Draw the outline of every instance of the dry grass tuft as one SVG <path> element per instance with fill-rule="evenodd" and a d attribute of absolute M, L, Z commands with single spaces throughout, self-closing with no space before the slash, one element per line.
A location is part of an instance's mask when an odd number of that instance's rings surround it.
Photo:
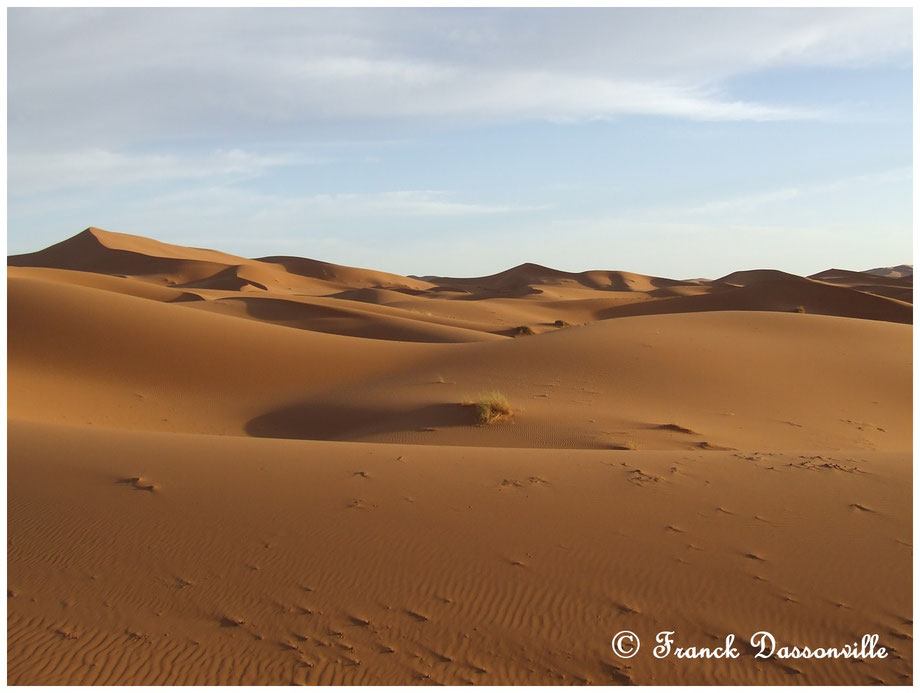
<path fill-rule="evenodd" d="M 499 392 L 493 391 L 486 393 L 482 393 L 473 401 L 464 403 L 475 408 L 479 424 L 492 424 L 509 418 L 514 414 L 507 396 Z"/>

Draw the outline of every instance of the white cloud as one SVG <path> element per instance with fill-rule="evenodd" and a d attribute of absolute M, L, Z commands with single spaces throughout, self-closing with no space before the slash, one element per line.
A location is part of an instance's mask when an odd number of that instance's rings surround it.
<path fill-rule="evenodd" d="M 87 148 L 67 151 L 22 154 L 10 153 L 8 167 L 11 194 L 28 194 L 58 189 L 72 189 L 128 185 L 145 181 L 174 181 L 178 179 L 232 178 L 243 179 L 254 177 L 272 167 L 319 162 L 319 160 L 255 154 L 238 149 L 220 149 L 204 154 L 128 154 L 100 148 Z"/>
<path fill-rule="evenodd" d="M 688 215 L 705 215 L 730 211 L 737 211 L 748 212 L 769 204 L 797 198 L 802 194 L 802 189 L 795 187 L 788 187 L 771 191 L 711 201 L 685 210 Z"/>
<path fill-rule="evenodd" d="M 912 169 L 898 168 L 886 171 L 842 178 L 836 180 L 820 183 L 786 187 L 711 201 L 682 210 L 682 214 L 696 216 L 718 214 L 728 212 L 750 213 L 767 206 L 804 197 L 814 196 L 849 188 L 862 188 L 866 186 L 881 185 L 912 180 Z"/>
<path fill-rule="evenodd" d="M 373 10 L 319 9 L 259 10 L 107 9 L 10 9 L 9 14 L 9 116 L 11 145 L 56 146 L 66 141 L 115 145 L 164 137 L 175 138 L 259 132 L 303 135 L 304 128 L 346 120 L 378 121 L 386 118 L 583 120 L 635 113 L 709 120 L 767 120 L 813 118 L 825 115 L 821 108 L 800 108 L 737 99 L 719 88 L 729 77 L 775 67 L 869 65 L 893 61 L 909 67 L 911 48 L 911 10 L 805 9 L 740 10 L 664 9 Z"/>
<path fill-rule="evenodd" d="M 218 214 L 226 210 L 247 215 L 252 223 L 262 228 L 288 226 L 299 220 L 315 225 L 346 220 L 353 221 L 429 217 L 451 217 L 519 213 L 547 210 L 547 206 L 539 206 L 469 202 L 458 200 L 456 194 L 447 191 L 427 190 L 412 190 L 359 193 L 318 194 L 305 196 L 289 196 L 240 190 L 229 187 L 211 187 L 180 192 L 156 198 L 151 205 L 179 210 L 188 205 L 189 212 L 196 215 L 207 215 L 209 210 Z"/>
<path fill-rule="evenodd" d="M 318 195 L 296 199 L 293 205 L 320 218 L 367 218 L 372 219 L 384 217 L 425 217 L 483 215 L 541 211 L 548 209 L 547 205 L 520 205 L 475 203 L 455 201 L 448 191 L 419 191 L 410 190 L 363 194 L 350 193 L 342 194 Z"/>
<path fill-rule="evenodd" d="M 440 116 L 505 119 L 546 119 L 558 121 L 573 121 L 611 118 L 623 115 L 655 115 L 717 121 L 748 120 L 794 120 L 819 118 L 820 110 L 773 106 L 723 98 L 713 90 L 692 87 L 622 81 L 572 74 L 532 71 L 497 71 L 480 74 L 460 69 L 440 79 L 434 79 L 425 92 L 415 95 L 407 84 L 383 84 L 371 79 L 355 85 L 354 93 L 362 95 L 362 101 L 340 100 L 333 106 L 326 106 L 326 114 L 354 118 L 363 116 L 363 98 L 376 96 L 377 114 L 382 117 Z"/>

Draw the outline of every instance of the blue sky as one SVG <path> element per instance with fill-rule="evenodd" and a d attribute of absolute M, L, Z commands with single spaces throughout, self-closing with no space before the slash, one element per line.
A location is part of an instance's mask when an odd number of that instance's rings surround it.
<path fill-rule="evenodd" d="M 628 9 L 567 10 L 333 10 L 8 9 L 8 252 L 35 251 L 92 225 L 180 244 L 211 247 L 251 257 L 290 254 L 407 274 L 482 275 L 528 261 L 570 270 L 619 269 L 673 277 L 720 276 L 737 269 L 772 267 L 806 275 L 832 266 L 859 269 L 909 262 L 912 254 L 912 139 L 911 9 L 763 10 Z"/>

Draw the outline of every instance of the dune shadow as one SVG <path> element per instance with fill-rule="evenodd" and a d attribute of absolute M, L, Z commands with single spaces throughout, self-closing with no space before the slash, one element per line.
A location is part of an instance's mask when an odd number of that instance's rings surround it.
<path fill-rule="evenodd" d="M 183 291 L 175 298 L 169 300 L 168 303 L 179 303 L 190 302 L 205 301 L 206 299 L 200 295 L 191 292 Z"/>
<path fill-rule="evenodd" d="M 377 286 L 373 287 L 366 287 L 346 289 L 326 296 L 329 298 L 381 305 L 386 305 L 387 301 L 394 298 L 399 298 L 399 296 L 392 296 L 392 294 L 414 296 L 425 295 L 425 291 L 406 288 L 382 287 Z"/>
<path fill-rule="evenodd" d="M 350 317 L 350 312 L 334 307 L 282 298 L 235 296 L 217 300 L 242 304 L 247 315 L 259 320 L 276 323 L 287 323 L 298 320 L 303 321 L 324 318 L 335 318 Z"/>
<path fill-rule="evenodd" d="M 748 286 L 729 286 L 704 294 L 677 296 L 614 306 L 597 312 L 595 317 L 599 320 L 642 315 L 686 312 L 731 311 L 803 312 L 815 314 L 895 322 L 910 324 L 913 318 L 911 305 L 844 287 L 821 283 L 796 277 L 792 279 L 765 279 Z"/>
<path fill-rule="evenodd" d="M 421 431 L 428 431 L 439 428 L 476 425 L 476 415 L 474 409 L 458 403 L 438 403 L 407 409 L 374 407 L 322 402 L 307 402 L 280 408 L 251 419 L 245 426 L 247 434 L 254 437 L 315 440 L 352 440 L 375 434 Z"/>
<path fill-rule="evenodd" d="M 477 301 L 500 298 L 520 298 L 544 294 L 543 289 L 527 284 L 520 285 L 500 286 L 470 282 L 466 282 L 461 285 L 451 284 L 438 285 L 418 294 L 424 296 L 433 296 L 440 297 L 444 294 L 453 294 L 449 299 L 459 301 Z"/>

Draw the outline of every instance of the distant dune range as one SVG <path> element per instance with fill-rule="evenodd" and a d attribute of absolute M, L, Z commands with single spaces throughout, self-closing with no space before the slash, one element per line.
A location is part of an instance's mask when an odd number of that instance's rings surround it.
<path fill-rule="evenodd" d="M 564 272 L 529 263 L 483 278 L 407 277 L 292 257 L 250 259 L 92 228 L 40 252 L 8 257 L 9 569 L 9 683 L 883 683 L 911 682 L 912 267 L 823 271 L 806 278 L 774 270 L 739 271 L 715 280 L 673 280 L 618 271 Z M 839 645 L 875 631 L 894 654 L 886 660 L 656 661 L 646 650 L 628 661 L 610 651 L 610 637 L 627 628 L 650 643 L 662 628 L 702 645 L 768 628 L 790 644 Z M 478 425 L 471 401 L 493 389 L 509 397 L 515 415 L 499 424 Z"/>

